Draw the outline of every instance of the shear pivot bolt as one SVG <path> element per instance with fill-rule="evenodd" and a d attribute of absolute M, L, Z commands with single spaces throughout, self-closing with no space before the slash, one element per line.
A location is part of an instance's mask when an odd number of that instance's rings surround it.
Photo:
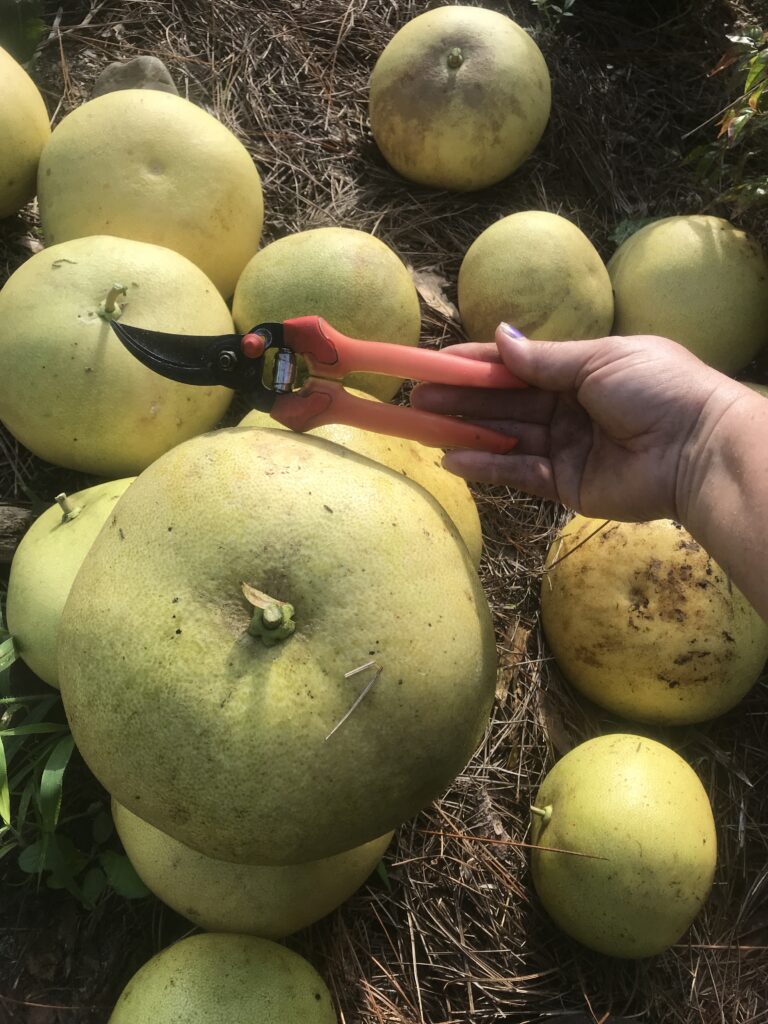
<path fill-rule="evenodd" d="M 226 371 L 229 371 L 234 369 L 237 363 L 237 358 L 235 354 L 230 351 L 224 351 L 220 353 L 218 360 L 220 368 Z"/>

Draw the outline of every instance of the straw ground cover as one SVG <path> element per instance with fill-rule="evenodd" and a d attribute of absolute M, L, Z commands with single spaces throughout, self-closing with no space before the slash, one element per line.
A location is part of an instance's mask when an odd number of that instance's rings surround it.
<path fill-rule="evenodd" d="M 728 100 L 728 80 L 706 76 L 728 44 L 724 36 L 734 24 L 760 21 L 760 2 L 575 0 L 570 17 L 560 18 L 553 3 L 488 3 L 532 29 L 549 62 L 554 84 L 553 119 L 535 156 L 508 181 L 476 195 L 451 195 L 414 187 L 394 176 L 377 153 L 366 124 L 366 81 L 378 53 L 400 25 L 429 6 L 422 0 L 90 0 L 50 8 L 35 71 L 56 119 L 88 97 L 95 76 L 110 61 L 152 52 L 166 62 L 182 94 L 207 107 L 243 139 L 260 167 L 265 187 L 266 241 L 294 231 L 333 223 L 375 232 L 418 271 L 440 275 L 450 304 L 462 255 L 478 233 L 500 216 L 522 209 L 547 209 L 574 218 L 607 258 L 630 221 L 682 212 L 727 212 L 681 160 L 690 147 L 715 136 L 713 122 L 700 129 Z M 485 744 L 442 801 L 401 828 L 379 875 L 343 909 L 288 943 L 311 959 L 328 981 L 344 1024 L 444 1024 L 536 1021 L 757 1024 L 768 1020 L 768 723 L 763 682 L 734 713 L 697 728 L 646 731 L 677 749 L 697 770 L 714 804 L 719 834 L 719 869 L 711 900 L 683 943 L 650 963 L 617 963 L 574 946 L 550 925 L 531 891 L 526 847 L 529 802 L 552 762 L 581 739 L 626 726 L 573 697 L 548 658 L 537 621 L 543 558 L 565 510 L 497 488 L 475 488 L 487 543 L 481 573 L 496 619 L 501 662 L 497 699 Z M 3 915 L 0 931 L 0 1020 L 45 1024 L 104 1021 L 123 983 L 144 960 L 187 930 L 185 923 L 151 899 L 130 903 L 111 893 L 86 912 L 68 895 L 35 888 L 8 857 L 0 863 Z M 0 437 L 0 502 L 50 501 L 61 488 L 72 490 L 88 482 L 41 464 L 4 433 Z M 34 208 L 0 226 L 0 282 L 38 245 Z M 435 346 L 462 339 L 461 328 L 448 306 L 429 295 L 423 309 L 424 339 Z M 64 801 L 71 817 L 106 797 L 75 759 L 68 770 Z M 740 222 L 767 240 L 767 219 L 754 211 Z"/>

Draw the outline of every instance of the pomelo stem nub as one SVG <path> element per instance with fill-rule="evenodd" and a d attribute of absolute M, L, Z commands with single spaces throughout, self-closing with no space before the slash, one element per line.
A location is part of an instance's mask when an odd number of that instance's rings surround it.
<path fill-rule="evenodd" d="M 447 63 L 449 68 L 455 69 L 461 66 L 464 59 L 460 48 L 456 47 L 449 52 L 447 59 Z"/>
<path fill-rule="evenodd" d="M 66 493 L 62 492 L 56 496 L 55 500 L 59 505 L 63 513 L 63 521 L 67 522 L 77 517 L 82 510 L 81 507 L 72 505 Z"/>
<path fill-rule="evenodd" d="M 105 298 L 101 308 L 98 314 L 104 319 L 111 320 L 118 319 L 122 311 L 122 307 L 117 304 L 117 300 L 118 296 L 127 294 L 127 288 L 119 283 L 114 283 L 110 289 Z"/>
<path fill-rule="evenodd" d="M 547 805 L 543 808 L 531 805 L 530 808 L 531 813 L 536 815 L 542 818 L 542 823 L 547 824 L 550 820 L 552 815 L 553 809 L 552 805 Z"/>
<path fill-rule="evenodd" d="M 251 621 L 248 627 L 249 634 L 262 640 L 268 647 L 285 639 L 295 631 L 295 622 L 293 621 L 294 609 L 290 603 L 277 600 L 245 583 L 242 583 L 242 593 L 254 609 Z"/>

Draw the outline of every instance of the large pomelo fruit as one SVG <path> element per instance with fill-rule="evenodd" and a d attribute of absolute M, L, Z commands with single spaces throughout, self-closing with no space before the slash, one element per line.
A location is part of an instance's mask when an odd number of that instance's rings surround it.
<path fill-rule="evenodd" d="M 277 943 L 251 936 L 207 933 L 185 938 L 155 956 L 132 977 L 121 994 L 107 1024 L 235 1024 L 338 1024 L 327 987 L 308 961 Z"/>
<path fill-rule="evenodd" d="M 15 271 L 0 292 L 0 418 L 17 439 L 38 456 L 60 466 L 111 478 L 137 473 L 174 444 L 213 427 L 227 409 L 233 393 L 226 388 L 182 385 L 154 373 L 128 352 L 111 329 L 109 320 L 118 317 L 122 323 L 186 335 L 232 333 L 233 327 L 228 308 L 209 279 L 186 258 L 166 248 L 115 237 L 101 236 L 74 240 L 40 251 Z M 115 283 L 125 287 L 126 296 L 116 295 Z"/>
<path fill-rule="evenodd" d="M 768 343 L 768 261 L 758 242 L 720 217 L 702 215 L 669 217 L 642 227 L 618 248 L 608 265 L 615 295 L 614 333 L 622 335 L 648 334 L 666 336 L 680 343 L 710 365 L 726 373 L 734 373 L 752 361 Z"/>
<path fill-rule="evenodd" d="M 204 110 L 178 96 L 154 90 L 136 89 L 109 93 L 89 101 L 66 116 L 56 128 L 39 162 L 38 190 L 42 228 L 48 245 L 90 235 L 109 234 L 163 246 L 182 254 L 202 269 L 226 298 L 232 295 L 239 274 L 259 245 L 263 219 L 263 201 L 259 174 L 247 150 L 231 131 Z"/>
<path fill-rule="evenodd" d="M 548 773 L 538 793 L 532 821 L 531 843 L 551 849 L 532 851 L 533 882 L 542 903 L 560 928 L 587 946 L 609 956 L 638 958 L 656 955 L 680 939 L 701 908 L 711 890 L 716 862 L 716 828 L 707 794 L 692 768 L 670 748 L 639 735 L 610 734 L 590 740 L 569 751 Z"/>
<path fill-rule="evenodd" d="M 489 609 L 465 546 L 443 509 L 424 489 L 392 471 L 324 440 L 280 431 L 237 428 L 216 431 L 173 448 L 136 479 L 84 561 L 62 616 L 59 663 L 62 696 L 76 742 L 97 777 L 120 803 L 161 830 L 209 856 L 240 862 L 286 864 L 321 859 L 369 841 L 391 830 L 438 795 L 466 763 L 482 737 L 495 687 L 495 644 Z M 266 629 L 269 608 L 289 614 L 292 605 L 296 631 Z M 269 597 L 254 609 L 244 595 L 243 583 Z M 372 688 L 340 726 L 367 684 Z"/>
<path fill-rule="evenodd" d="M 128 856 L 139 877 L 157 897 L 201 928 L 212 931 L 252 934 L 271 939 L 282 938 L 310 925 L 333 911 L 361 886 L 378 865 L 392 837 L 391 832 L 361 846 L 318 861 L 281 867 L 230 863 L 193 850 L 150 825 L 113 800 L 112 810 L 116 828 Z"/>
<path fill-rule="evenodd" d="M 45 102 L 30 75 L 0 46 L 0 219 L 18 211 L 35 193 L 38 162 L 44 146 L 51 134 Z"/>
<path fill-rule="evenodd" d="M 550 549 L 541 594 L 542 625 L 549 645 L 564 676 L 593 702 L 631 720 L 671 725 L 694 723 L 717 717 L 737 704 L 757 680 L 768 656 L 768 626 L 702 547 L 680 525 L 665 519 L 644 523 L 613 522 L 601 530 L 602 521 L 577 515 L 566 525 Z"/>
<path fill-rule="evenodd" d="M 478 567 L 482 554 L 482 535 L 480 519 L 474 499 L 465 481 L 444 469 L 441 463 L 442 452 L 416 442 L 339 424 L 333 424 L 316 428 L 306 433 L 325 439 L 382 464 L 421 485 L 434 496 L 455 524 L 466 545 L 474 565 Z M 241 425 L 259 428 L 280 427 L 268 414 L 253 409 L 241 420 Z M 358 397 L 376 401 L 373 397 L 348 389 Z"/>
<path fill-rule="evenodd" d="M 305 315 L 320 315 L 335 328 L 350 337 L 416 346 L 420 335 L 420 309 L 417 291 L 404 264 L 386 244 L 368 233 L 354 229 L 330 227 L 304 231 L 284 237 L 267 246 L 251 259 L 238 282 L 233 301 L 233 316 L 239 331 L 244 332 L 261 322 L 277 321 Z M 387 401 L 394 396 L 402 382 L 399 378 L 367 373 L 352 373 L 345 382 Z"/>
<path fill-rule="evenodd" d="M 613 316 L 613 299 L 609 275 L 597 251 L 583 232 L 564 217 L 543 211 L 523 211 L 501 219 L 482 232 L 469 248 L 461 265 L 458 281 L 458 297 L 461 316 L 470 339 L 492 342 L 497 325 L 503 321 L 510 323 L 528 337 L 543 340 L 566 340 L 602 337 L 610 333 Z"/>
<path fill-rule="evenodd" d="M 10 571 L 6 604 L 7 623 L 19 655 L 38 676 L 50 685 L 58 688 L 57 648 L 60 617 L 74 578 L 87 552 L 119 499 L 132 481 L 131 477 L 96 485 L 68 496 L 60 495 L 60 502 L 46 510 L 32 525 L 22 539 L 14 555 Z"/>
<path fill-rule="evenodd" d="M 531 37 L 511 19 L 496 12 L 468 6 L 444 6 L 418 16 L 401 28 L 381 53 L 370 80 L 369 113 L 373 135 L 386 160 L 404 177 L 424 185 L 459 191 L 477 190 L 493 184 L 513 172 L 536 148 L 548 121 L 551 103 L 550 77 L 543 55 Z"/>

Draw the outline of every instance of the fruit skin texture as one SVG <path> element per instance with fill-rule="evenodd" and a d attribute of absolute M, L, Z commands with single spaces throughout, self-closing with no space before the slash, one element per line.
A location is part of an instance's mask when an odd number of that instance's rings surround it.
<path fill-rule="evenodd" d="M 110 234 L 167 247 L 184 255 L 204 271 L 226 299 L 232 295 L 239 274 L 259 245 L 263 220 L 263 200 L 259 174 L 247 150 L 226 127 L 202 109 L 180 97 L 155 90 L 137 89 L 108 93 L 83 104 L 60 121 L 42 155 L 37 178 L 42 229 L 48 245 L 90 235 Z"/>
<path fill-rule="evenodd" d="M 607 264 L 615 295 L 615 335 L 651 334 L 668 337 L 682 344 L 704 361 L 729 375 L 748 365 L 768 342 L 768 260 L 757 242 L 725 220 L 711 215 L 674 216 L 646 225 L 624 242 Z"/>
<path fill-rule="evenodd" d="M 504 320 L 528 337 L 541 340 L 564 340 L 603 337 L 610 333 L 613 317 L 613 295 L 607 270 L 594 246 L 579 228 L 563 217 L 543 211 L 523 211 L 501 219 L 482 232 L 467 251 L 459 272 L 458 297 L 461 316 L 469 336 L 477 341 L 492 341 L 497 325 Z"/>
<path fill-rule="evenodd" d="M 496 662 L 494 636 L 488 605 L 464 544 L 440 505 L 418 485 L 335 444 L 282 432 L 237 427 L 201 436 L 171 450 L 139 476 L 85 559 L 63 613 L 59 661 L 62 696 L 76 743 L 93 772 L 119 802 L 161 830 L 209 856 L 238 862 L 288 864 L 320 859 L 362 844 L 392 829 L 436 797 L 465 765 L 482 737 L 493 698 Z M 254 611 L 242 596 L 242 582 L 294 606 L 296 630 L 284 641 L 270 647 L 247 632 Z M 344 674 L 373 660 L 383 668 L 379 679 L 345 723 L 327 740 L 371 678 L 370 670 L 346 679 Z"/>
<path fill-rule="evenodd" d="M 134 868 L 147 886 L 157 897 L 201 928 L 211 931 L 253 934 L 270 939 L 280 939 L 308 926 L 333 911 L 360 887 L 375 869 L 393 836 L 392 832 L 354 849 L 320 861 L 281 867 L 235 864 L 212 858 L 190 849 L 142 820 L 113 800 L 112 811 L 117 831 Z"/>
<path fill-rule="evenodd" d="M 205 933 L 183 939 L 152 958 L 130 980 L 119 998 L 107 1024 L 201 1024 L 337 1024 L 337 1019 L 328 989 L 315 969 L 299 955 L 273 942 L 252 936 Z"/>
<path fill-rule="evenodd" d="M 475 568 L 479 565 L 482 554 L 482 532 L 477 506 L 465 481 L 444 469 L 441 463 L 442 451 L 412 441 L 339 424 L 331 424 L 306 432 L 311 436 L 320 437 L 382 464 L 421 485 L 434 496 L 455 524 L 465 543 Z M 259 428 L 281 427 L 267 414 L 253 409 L 241 421 L 241 425 Z M 353 389 L 346 389 L 358 397 L 373 398 Z"/>
<path fill-rule="evenodd" d="M 114 283 L 126 285 L 127 295 L 117 300 L 124 308 L 120 322 L 183 334 L 222 334 L 233 332 L 232 319 L 224 301 L 202 271 L 177 253 L 141 242 L 105 236 L 73 240 L 37 253 L 17 269 L 0 292 L 0 418 L 19 441 L 41 458 L 71 469 L 112 478 L 135 474 L 176 443 L 215 426 L 229 406 L 233 392 L 223 388 L 184 385 L 162 377 L 143 365 L 120 342 L 99 311 Z"/>
<path fill-rule="evenodd" d="M 42 680 L 58 689 L 57 647 L 60 618 L 73 581 L 86 554 L 117 502 L 134 478 L 130 477 L 96 485 L 68 496 L 69 505 L 80 512 L 68 518 L 57 503 L 46 510 L 32 525 L 24 536 L 14 555 L 10 571 L 6 608 L 8 628 L 14 638 L 15 648 L 24 661 Z"/>
<path fill-rule="evenodd" d="M 405 178 L 424 185 L 458 191 L 477 190 L 496 183 L 520 166 L 536 147 L 547 125 L 551 104 L 551 82 L 544 57 L 532 38 L 511 19 L 495 12 L 467 6 L 445 6 L 416 17 L 399 30 L 380 55 L 370 80 L 369 114 L 373 135 L 386 160 Z"/>
<path fill-rule="evenodd" d="M 709 895 L 716 865 L 716 828 L 707 794 L 692 768 L 669 747 L 637 735 L 612 734 L 591 739 L 570 751 L 549 771 L 536 798 L 536 808 L 552 808 L 549 822 L 532 813 L 532 844 L 593 855 L 587 858 L 540 850 L 532 851 L 532 872 L 535 889 L 549 914 L 562 930 L 588 947 L 610 956 L 636 958 L 656 955 L 675 943 L 685 932 Z"/>
<path fill-rule="evenodd" d="M 602 522 L 577 515 L 568 523 L 550 549 L 546 566 L 563 559 L 545 575 L 542 587 L 542 623 L 548 644 L 563 674 L 579 691 L 604 708 L 635 721 L 677 725 L 699 722 L 721 715 L 739 702 L 756 681 L 768 656 L 768 626 L 712 559 L 682 527 L 668 519 L 644 523 L 612 523 L 600 531 Z"/>
<path fill-rule="evenodd" d="M 421 325 L 418 293 L 404 264 L 388 246 L 370 234 L 355 229 L 331 227 L 314 229 L 289 235 L 268 245 L 249 261 L 238 282 L 233 301 L 233 316 L 238 330 L 244 333 L 260 322 L 278 321 L 305 315 L 320 315 L 340 332 L 354 338 L 417 346 Z M 402 382 L 399 378 L 367 373 L 352 373 L 345 380 L 346 384 L 370 393 L 383 400 L 392 399 Z"/>
<path fill-rule="evenodd" d="M 45 102 L 32 79 L 7 51 L 0 47 L 0 136 L 2 143 L 0 150 L 0 219 L 15 213 L 35 194 L 37 167 L 41 152 L 51 133 Z"/>

